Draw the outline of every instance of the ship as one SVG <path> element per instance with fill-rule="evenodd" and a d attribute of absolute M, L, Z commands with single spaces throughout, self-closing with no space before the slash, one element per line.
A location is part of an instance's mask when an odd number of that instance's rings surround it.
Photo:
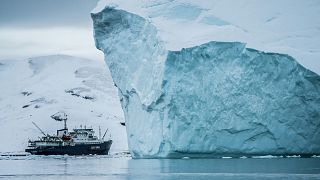
<path fill-rule="evenodd" d="M 28 140 L 28 148 L 25 149 L 25 151 L 34 155 L 108 155 L 112 142 L 111 138 L 104 140 L 105 136 L 108 131 L 108 128 L 101 138 L 101 130 L 99 126 L 99 137 L 95 136 L 95 131 L 91 128 L 84 127 L 80 126 L 80 128 L 76 128 L 69 132 L 67 126 L 67 119 L 63 119 L 64 121 L 64 128 L 57 130 L 56 135 L 50 135 L 45 133 L 36 123 L 32 122 L 37 129 L 44 135 L 37 140 Z"/>

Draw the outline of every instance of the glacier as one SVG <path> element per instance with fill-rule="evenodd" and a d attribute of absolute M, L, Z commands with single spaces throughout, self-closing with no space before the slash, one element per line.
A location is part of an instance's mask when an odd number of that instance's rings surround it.
<path fill-rule="evenodd" d="M 174 12 L 168 11 L 161 14 L 153 13 L 154 17 L 139 11 L 137 7 L 127 7 L 119 1 L 101 1 L 92 14 L 96 47 L 104 52 L 106 61 L 118 92 L 126 123 L 128 141 L 128 145 L 133 158 L 156 158 L 207 157 L 257 155 L 285 155 L 298 154 L 305 155 L 320 154 L 320 76 L 305 68 L 289 55 L 277 53 L 269 53 L 246 47 L 245 43 L 235 41 L 227 42 L 213 41 L 206 36 L 196 35 L 203 38 L 196 38 L 192 34 L 183 38 L 175 37 L 164 31 L 164 26 L 159 19 L 166 18 L 163 22 L 172 25 L 178 20 L 167 20 L 175 16 L 189 20 L 197 19 L 199 13 L 193 11 L 185 16 L 183 12 L 198 8 L 184 3 L 177 5 Z M 136 1 L 140 8 L 151 7 L 147 5 L 159 6 L 172 3 L 171 1 L 158 1 L 158 4 L 151 4 L 157 1 Z M 218 20 L 211 17 L 218 26 L 228 25 L 227 21 Z"/>

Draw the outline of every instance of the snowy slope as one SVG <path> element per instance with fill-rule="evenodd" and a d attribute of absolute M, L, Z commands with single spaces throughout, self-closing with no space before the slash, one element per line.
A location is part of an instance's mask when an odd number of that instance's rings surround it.
<path fill-rule="evenodd" d="M 236 41 L 246 43 L 247 47 L 269 52 L 288 54 L 298 60 L 299 63 L 319 74 L 320 72 L 320 65 L 319 61 L 320 55 L 320 1 L 316 0 L 272 0 L 268 1 L 254 0 L 241 0 L 237 1 L 231 0 L 132 0 L 129 4 L 127 0 L 101 0 L 92 12 L 95 13 L 101 11 L 105 6 L 114 7 L 140 16 L 151 22 L 158 29 L 158 34 L 165 43 L 167 50 L 180 50 L 183 48 L 191 47 L 211 41 L 217 41 L 232 42 Z"/>
<path fill-rule="evenodd" d="M 56 129 L 62 127 L 63 123 L 51 119 L 50 116 L 59 111 L 64 111 L 69 115 L 68 124 L 69 128 L 73 128 L 81 124 L 94 127 L 98 136 L 98 127 L 100 124 L 102 131 L 109 129 L 114 141 L 111 151 L 127 150 L 127 145 L 125 127 L 119 124 L 124 121 L 123 115 L 117 95 L 117 91 L 106 68 L 104 63 L 96 61 L 61 55 L 55 55 L 53 56 L 37 57 L 24 60 L 0 60 L 0 101 L 0 152 L 11 151 L 21 151 L 26 147 L 28 138 L 36 138 L 41 135 L 37 129 L 31 124 L 32 121 L 36 122 L 43 130 L 49 133 L 56 133 Z"/>

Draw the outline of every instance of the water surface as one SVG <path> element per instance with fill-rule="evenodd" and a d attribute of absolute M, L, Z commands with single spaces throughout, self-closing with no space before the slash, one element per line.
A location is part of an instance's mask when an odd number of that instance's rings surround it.
<path fill-rule="evenodd" d="M 272 158 L 268 159 L 264 158 L 228 159 L 146 159 L 134 160 L 129 157 L 93 156 L 30 156 L 4 159 L 0 160 L 0 179 L 22 179 L 26 180 L 33 179 L 87 179 L 91 180 L 98 179 L 183 179 L 262 179 L 320 179 L 320 158 Z"/>

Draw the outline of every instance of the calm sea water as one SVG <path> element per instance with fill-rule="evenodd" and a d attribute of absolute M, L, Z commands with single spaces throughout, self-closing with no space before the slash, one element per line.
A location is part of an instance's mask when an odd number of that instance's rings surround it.
<path fill-rule="evenodd" d="M 272 179 L 320 179 L 320 158 L 270 158 L 224 159 L 148 159 L 134 160 L 129 157 L 93 156 L 81 156 L 77 157 L 67 156 L 29 156 L 18 158 L 2 158 L 0 161 L 0 179 L 21 179 L 25 180 L 34 179 L 77 179 L 81 180 L 108 179 L 180 179 L 186 180 L 187 179 Z"/>

